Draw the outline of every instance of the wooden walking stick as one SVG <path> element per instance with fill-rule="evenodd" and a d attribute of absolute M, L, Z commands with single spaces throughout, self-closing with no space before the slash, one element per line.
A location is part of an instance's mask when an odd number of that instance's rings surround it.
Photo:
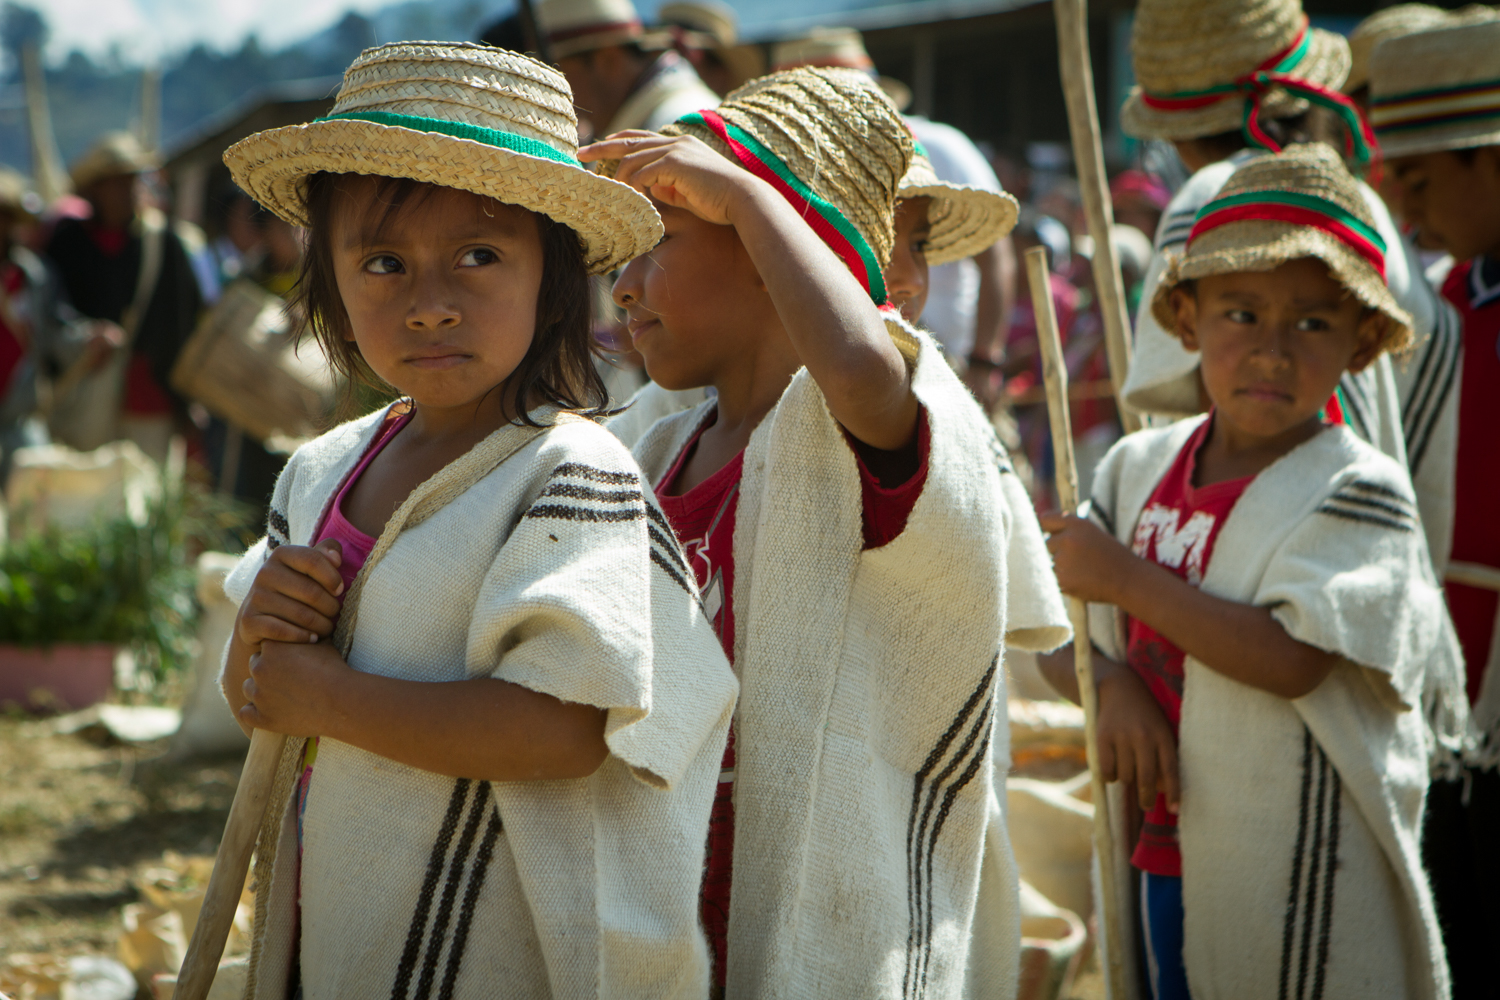
<path fill-rule="evenodd" d="M 1086 603 L 1077 598 L 1067 599 L 1074 636 L 1075 669 L 1085 720 L 1085 738 L 1094 809 L 1093 844 L 1098 863 L 1101 898 L 1095 907 L 1104 929 L 1106 976 L 1111 1000 L 1126 1000 L 1134 994 L 1128 990 L 1124 949 L 1127 939 L 1122 933 L 1115 867 L 1114 843 L 1104 782 L 1098 760 L 1096 729 L 1098 707 L 1094 680 Z M 1036 247 L 1026 251 L 1025 260 L 1043 366 L 1059 503 L 1063 512 L 1077 511 L 1079 500 L 1069 412 L 1068 379 L 1051 292 L 1046 248 Z"/>
<path fill-rule="evenodd" d="M 1060 72 L 1067 110 L 1074 155 L 1090 235 L 1094 241 L 1093 272 L 1105 333 L 1105 344 L 1115 399 L 1123 428 L 1127 434 L 1141 428 L 1140 416 L 1125 407 L 1123 392 L 1131 361 L 1130 325 L 1119 262 L 1110 236 L 1113 214 L 1104 164 L 1099 123 L 1095 101 L 1087 28 L 1087 0 L 1054 0 L 1054 14 L 1057 25 Z"/>
<path fill-rule="evenodd" d="M 197 922 L 183 962 L 173 1000 L 204 1000 L 214 980 L 242 891 L 259 830 L 262 824 L 286 739 L 283 735 L 256 728 L 253 735 Z"/>

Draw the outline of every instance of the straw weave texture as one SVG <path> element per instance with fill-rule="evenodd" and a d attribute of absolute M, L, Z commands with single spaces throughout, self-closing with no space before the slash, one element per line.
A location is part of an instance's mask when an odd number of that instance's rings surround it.
<path fill-rule="evenodd" d="M 784 162 L 795 176 L 834 206 L 851 222 L 872 248 L 882 269 L 888 264 L 894 242 L 893 217 L 898 188 L 913 155 L 913 140 L 893 105 L 866 75 L 850 69 L 805 67 L 776 73 L 751 81 L 734 92 L 715 110 L 726 122 L 748 131 Z M 729 159 L 736 159 L 726 145 L 705 126 L 675 123 L 661 130 L 666 135 L 693 135 Z"/>
<path fill-rule="evenodd" d="M 1309 257 L 1321 259 L 1339 282 L 1365 306 L 1382 314 L 1385 320 L 1381 347 L 1395 353 L 1407 347 L 1411 339 L 1412 318 L 1396 301 L 1384 279 L 1367 260 L 1329 233 L 1313 227 L 1271 220 L 1235 221 L 1210 230 L 1190 242 L 1184 255 L 1169 253 L 1169 262 L 1152 303 L 1153 314 L 1166 331 L 1177 329 L 1170 293 L 1183 281 L 1224 274 L 1272 270 L 1284 262 Z M 1282 153 L 1257 157 L 1240 168 L 1204 210 L 1209 212 L 1218 200 L 1246 192 L 1283 191 L 1311 195 L 1331 201 L 1374 230 L 1374 220 L 1354 178 L 1348 172 L 1335 152 L 1320 143 L 1292 147 Z M 1400 247 L 1387 247 L 1387 254 L 1402 252 Z"/>
<path fill-rule="evenodd" d="M 1371 118 L 1384 156 L 1391 158 L 1445 150 L 1500 144 L 1500 113 L 1388 132 L 1389 120 L 1378 103 L 1382 100 L 1416 94 L 1445 91 L 1500 81 L 1500 19 L 1473 20 L 1450 27 L 1387 39 L 1377 46 L 1371 58 Z M 1464 103 L 1439 102 L 1427 106 L 1433 111 L 1500 111 L 1500 99 L 1492 93 Z"/>
<path fill-rule="evenodd" d="M 942 181 L 936 174 L 929 159 L 917 152 L 897 192 L 901 201 L 928 196 L 931 200 L 928 211 L 930 232 L 925 257 L 928 265 L 935 266 L 970 257 L 990 247 L 1014 227 L 1018 214 L 1018 203 L 1010 194 Z"/>
<path fill-rule="evenodd" d="M 1136 137 L 1184 140 L 1236 130 L 1242 126 L 1245 97 L 1232 94 L 1203 108 L 1175 111 L 1156 110 L 1142 102 L 1142 91 L 1158 96 L 1198 91 L 1232 83 L 1293 43 L 1303 23 L 1303 10 L 1298 0 L 1142 0 L 1136 12 L 1132 35 L 1132 61 L 1137 82 L 1121 111 L 1122 128 Z M 1314 84 L 1337 90 L 1347 76 L 1350 64 L 1348 44 L 1340 35 L 1312 28 L 1310 49 L 1291 74 Z M 1305 111 L 1309 103 L 1273 87 L 1262 101 L 1262 117 L 1272 119 L 1291 116 Z"/>
<path fill-rule="evenodd" d="M 1350 75 L 1343 88 L 1345 93 L 1351 93 L 1370 82 L 1370 63 L 1375 47 L 1387 39 L 1469 23 L 1483 23 L 1499 16 L 1493 8 L 1475 3 L 1453 11 L 1421 3 L 1404 3 L 1382 9 L 1362 20 L 1349 35 L 1352 64 Z"/>
<path fill-rule="evenodd" d="M 544 214 L 575 230 L 583 242 L 590 269 L 597 274 L 615 268 L 654 245 L 661 235 L 660 222 L 649 202 L 635 191 L 576 165 L 444 133 L 356 120 L 315 121 L 258 133 L 229 148 L 224 157 L 238 184 L 269 209 L 295 225 L 306 225 L 306 179 L 315 172 L 350 173 L 404 178 L 468 191 Z M 383 113 L 418 117 L 485 129 L 540 143 L 576 161 L 577 124 L 568 83 L 555 69 L 527 56 L 467 43 L 402 42 L 366 50 L 348 69 L 332 114 Z"/>

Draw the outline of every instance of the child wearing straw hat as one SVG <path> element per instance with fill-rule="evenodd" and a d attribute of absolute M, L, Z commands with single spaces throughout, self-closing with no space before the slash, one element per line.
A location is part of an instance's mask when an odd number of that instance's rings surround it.
<path fill-rule="evenodd" d="M 1399 211 L 1430 243 L 1445 248 L 1456 261 L 1441 290 L 1462 316 L 1462 358 L 1457 377 L 1458 416 L 1453 541 L 1446 593 L 1464 655 L 1468 693 L 1479 738 L 1462 781 L 1435 787 L 1430 805 L 1428 857 L 1457 983 L 1469 996 L 1492 993 L 1497 975 L 1494 941 L 1500 933 L 1500 871 L 1494 847 L 1500 834 L 1500 698 L 1500 536 L 1492 511 L 1500 482 L 1495 458 L 1500 454 L 1500 246 L 1500 74 L 1494 56 L 1500 37 L 1500 20 L 1390 38 L 1377 46 L 1371 60 L 1371 116 L 1394 183 Z"/>
<path fill-rule="evenodd" d="M 687 116 L 657 134 L 623 133 L 584 150 L 583 158 L 618 162 L 616 176 L 650 193 L 663 215 L 664 240 L 624 269 L 613 290 L 654 383 L 671 391 L 712 385 L 715 397 L 652 426 L 633 449 L 685 548 L 743 692 L 712 822 L 703 908 L 729 997 L 941 997 L 1015 994 L 1019 937 L 1016 873 L 995 788 L 1006 770 L 1005 736 L 995 728 L 1004 702 L 1003 647 L 1053 648 L 1067 637 L 1066 618 L 1042 553 L 1039 529 L 987 422 L 928 336 L 915 331 L 890 307 L 882 269 L 891 254 L 893 209 L 914 150 L 910 135 L 888 100 L 857 70 L 802 68 L 753 80 L 715 110 Z"/>
<path fill-rule="evenodd" d="M 1166 420 L 1202 412 L 1198 358 L 1157 322 L 1149 305 L 1165 265 L 1164 251 L 1180 248 L 1201 208 L 1257 149 L 1278 149 L 1289 144 L 1322 141 L 1344 151 L 1357 165 L 1373 156 L 1372 138 L 1356 106 L 1338 90 L 1350 71 L 1349 44 L 1340 36 L 1310 26 L 1298 0 L 1141 0 L 1132 29 L 1132 54 L 1137 83 L 1121 111 L 1122 128 L 1133 136 L 1171 141 L 1193 175 L 1174 197 L 1156 233 L 1157 255 L 1148 273 L 1136 324 L 1135 352 L 1124 390 L 1125 405 Z M 1360 189 L 1388 247 L 1386 281 L 1399 304 L 1412 316 L 1415 352 L 1411 362 L 1395 367 L 1384 357 L 1339 383 L 1337 410 L 1358 434 L 1410 467 L 1430 549 L 1439 570 L 1446 560 L 1452 513 L 1454 407 L 1448 387 L 1457 339 L 1456 317 L 1423 280 L 1414 250 L 1407 246 L 1378 195 L 1362 183 Z"/>
<path fill-rule="evenodd" d="M 651 247 L 661 224 L 645 197 L 578 164 L 571 96 L 560 73 L 530 58 L 475 44 L 400 43 L 366 50 L 351 66 L 328 117 L 251 136 L 224 154 L 236 181 L 271 211 L 308 231 L 308 251 L 297 294 L 320 346 L 339 370 L 404 398 L 300 447 L 277 482 L 265 536 L 240 562 L 225 587 L 242 604 L 224 665 L 223 690 L 243 724 L 290 735 L 257 849 L 255 930 L 248 997 L 702 997 L 708 989 L 708 956 L 695 908 L 707 819 L 736 686 L 675 541 L 629 453 L 592 419 L 604 400 L 589 354 L 587 280 Z"/>
<path fill-rule="evenodd" d="M 1333 151 L 1313 144 L 1250 160 L 1201 211 L 1181 254 L 1172 253 L 1151 308 L 1161 324 L 1199 355 L 1209 414 L 1125 437 L 1098 467 L 1088 517 L 1058 514 L 1043 517 L 1063 590 L 1094 604 L 1101 764 L 1109 778 L 1133 785 L 1147 814 L 1129 861 L 1141 872 L 1141 922 L 1153 995 L 1208 1000 L 1265 996 L 1447 998 L 1448 972 L 1418 847 L 1431 743 L 1439 737 L 1450 754 L 1463 742 L 1464 705 L 1431 694 L 1451 690 L 1459 656 L 1420 529 L 1413 488 L 1404 467 L 1328 417 L 1326 403 L 1341 377 L 1410 342 L 1410 321 L 1382 279 L 1387 247 L 1357 185 Z M 1048 661 L 1054 684 L 1077 695 L 1061 662 Z"/>

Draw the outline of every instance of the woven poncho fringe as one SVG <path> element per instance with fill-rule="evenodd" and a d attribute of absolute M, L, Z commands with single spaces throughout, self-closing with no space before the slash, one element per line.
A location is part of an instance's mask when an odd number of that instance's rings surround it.
<path fill-rule="evenodd" d="M 292 789 L 304 740 L 290 740 L 256 857 L 257 918 L 248 997 L 281 1000 L 299 942 L 301 986 L 307 1000 L 372 996 L 701 998 L 707 991 L 708 957 L 695 910 L 706 826 L 736 686 L 659 509 L 629 456 L 607 432 L 589 421 L 545 409 L 538 428 L 505 426 L 417 489 L 392 518 L 348 595 L 340 623 L 354 670 L 432 683 L 494 676 L 572 702 L 605 708 L 609 756 L 594 776 L 574 781 L 496 783 L 439 776 L 324 738 L 303 821 L 303 857 L 298 871 Z M 245 556 L 225 586 L 240 601 L 272 547 L 310 542 L 326 507 L 383 422 L 377 414 L 336 429 L 297 451 L 277 483 L 266 536 Z"/>
<path fill-rule="evenodd" d="M 736 829 L 727 975 L 729 998 L 859 998 L 1015 996 L 1019 943 L 1017 874 L 995 789 L 1009 767 L 1001 648 L 1052 649 L 1068 639 L 1068 625 L 1036 520 L 982 413 L 927 337 L 891 321 L 892 334 L 913 366 L 912 386 L 932 430 L 928 477 L 903 533 L 888 545 L 862 553 L 860 482 L 853 454 L 813 378 L 801 370 L 753 435 L 745 454 L 735 537 L 735 667 L 742 680 L 735 789 Z M 710 402 L 658 422 L 634 449 L 648 477 L 658 482 L 707 414 Z"/>
<path fill-rule="evenodd" d="M 1415 486 L 1430 553 L 1439 579 L 1448 560 L 1452 537 L 1453 485 L 1457 443 L 1457 383 L 1461 341 L 1460 325 L 1454 309 L 1426 284 L 1413 250 L 1397 230 L 1384 204 L 1366 184 L 1360 187 L 1387 247 L 1386 262 L 1387 283 L 1400 306 L 1413 318 L 1414 347 L 1409 356 L 1392 360 L 1383 356 L 1359 375 L 1345 375 L 1340 386 L 1350 426 L 1367 441 L 1408 466 Z M 1181 251 L 1199 210 L 1216 196 L 1238 166 L 1261 154 L 1244 152 L 1198 170 L 1175 196 L 1163 216 L 1155 240 L 1156 251 L 1147 274 L 1136 325 L 1136 348 L 1125 387 L 1125 403 L 1140 412 L 1174 418 L 1199 413 L 1198 357 L 1158 323 L 1150 308 L 1166 264 L 1164 251 Z"/>
<path fill-rule="evenodd" d="M 1417 709 L 1438 674 L 1443 688 L 1462 675 L 1460 651 L 1432 575 L 1409 480 L 1403 469 L 1340 425 L 1326 429 L 1257 475 L 1224 522 L 1201 587 L 1225 599 L 1267 607 L 1293 638 L 1344 657 L 1325 681 L 1308 696 L 1289 701 L 1232 680 L 1188 656 L 1180 730 L 1181 811 L 1179 815 L 1185 919 L 1184 959 L 1195 1000 L 1308 995 L 1336 998 L 1447 998 L 1449 977 L 1419 847 L 1430 745 L 1436 733 L 1460 736 L 1463 704 L 1447 706 L 1456 716 L 1426 720 Z M 1110 451 L 1096 471 L 1091 516 L 1123 543 L 1131 544 L 1140 510 L 1203 418 L 1127 436 Z M 1108 655 L 1121 657 L 1124 619 L 1111 606 L 1091 605 L 1093 636 Z M 1129 845 L 1122 842 L 1117 864 L 1126 865 Z"/>

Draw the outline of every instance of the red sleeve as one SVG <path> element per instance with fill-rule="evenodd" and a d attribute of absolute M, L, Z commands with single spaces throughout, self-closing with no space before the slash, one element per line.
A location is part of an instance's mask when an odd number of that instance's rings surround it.
<path fill-rule="evenodd" d="M 911 512 L 922 492 L 928 473 L 930 434 L 925 408 L 919 408 L 917 435 L 913 444 L 900 452 L 880 454 L 882 458 L 888 456 L 895 461 L 879 464 L 910 468 L 915 464 L 915 473 L 891 486 L 882 485 L 882 478 L 873 473 L 866 455 L 873 450 L 846 434 L 856 459 L 861 482 L 863 539 L 865 550 L 881 547 L 895 540 L 904 529 Z"/>

